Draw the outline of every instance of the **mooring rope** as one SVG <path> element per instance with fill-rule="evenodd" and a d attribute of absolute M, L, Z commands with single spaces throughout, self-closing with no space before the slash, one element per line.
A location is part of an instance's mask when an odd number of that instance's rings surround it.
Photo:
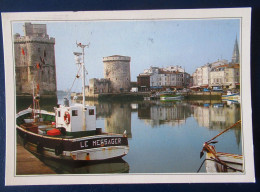
<path fill-rule="evenodd" d="M 71 87 L 68 91 L 66 97 L 68 97 L 71 92 L 71 90 L 73 87 L 75 82 L 78 77 L 78 74 L 81 68 L 80 66 L 79 69 L 78 69 L 76 77 L 74 79 Z"/>
<path fill-rule="evenodd" d="M 238 121 L 234 124 L 231 126 L 227 128 L 223 131 L 211 139 L 206 142 L 207 143 L 215 139 L 221 135 L 226 132 L 230 129 L 237 125 L 237 124 L 241 123 L 241 120 Z"/>

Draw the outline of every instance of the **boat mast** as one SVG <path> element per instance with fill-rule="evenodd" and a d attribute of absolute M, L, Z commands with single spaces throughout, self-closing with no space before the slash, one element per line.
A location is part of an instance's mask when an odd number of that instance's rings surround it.
<path fill-rule="evenodd" d="M 80 47 L 82 49 L 82 53 L 75 53 L 74 51 L 74 55 L 78 56 L 78 58 L 81 54 L 82 56 L 82 62 L 80 62 L 81 66 L 82 74 L 82 95 L 83 99 L 82 97 L 83 115 L 83 125 L 82 130 L 85 131 L 86 131 L 86 127 L 85 114 L 86 110 L 85 109 L 85 71 L 84 54 L 85 54 L 84 49 L 85 47 L 89 47 L 89 45 L 90 44 L 86 45 L 79 43 L 76 42 L 77 47 Z"/>
<path fill-rule="evenodd" d="M 85 47 L 89 47 L 89 43 L 88 45 L 84 45 L 80 43 L 75 43 L 78 45 L 76 46 L 82 48 L 82 61 L 81 65 L 82 69 L 82 93 L 83 101 L 82 99 L 83 105 L 85 105 L 85 70 L 84 55 L 85 54 L 84 49 Z"/>

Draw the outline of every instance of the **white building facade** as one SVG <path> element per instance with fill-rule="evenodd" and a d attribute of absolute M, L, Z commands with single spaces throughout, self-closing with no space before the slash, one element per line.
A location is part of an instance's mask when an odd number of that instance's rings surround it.
<path fill-rule="evenodd" d="M 203 66 L 197 68 L 195 72 L 192 74 L 193 78 L 193 86 L 202 87 L 209 87 L 210 72 L 211 72 L 213 68 L 227 64 L 228 64 L 228 61 L 226 60 L 218 60 L 218 61 L 211 63 L 209 63 Z"/>
<path fill-rule="evenodd" d="M 180 88 L 186 87 L 190 82 L 190 76 L 189 74 L 185 72 L 183 68 L 179 66 L 170 66 L 165 68 L 151 67 L 148 69 L 144 70 L 144 73 L 143 73 L 138 76 L 143 75 L 149 75 L 150 77 L 150 87 L 153 88 L 161 88 L 165 87 Z"/>

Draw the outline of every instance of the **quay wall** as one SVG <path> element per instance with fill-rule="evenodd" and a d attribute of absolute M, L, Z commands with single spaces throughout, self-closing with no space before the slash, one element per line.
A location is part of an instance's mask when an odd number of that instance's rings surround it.
<path fill-rule="evenodd" d="M 109 101 L 116 101 L 114 100 L 123 101 L 140 101 L 144 100 L 144 97 L 150 97 L 152 93 L 148 92 L 138 92 L 136 93 L 117 93 L 98 94 L 94 94 L 90 96 L 86 96 L 86 99 L 89 100 Z M 193 93 L 182 93 L 186 100 L 220 100 L 221 98 L 222 93 L 216 92 L 195 92 Z M 77 95 L 78 99 L 82 99 L 82 95 Z M 71 95 L 71 98 L 73 98 L 73 95 Z"/>

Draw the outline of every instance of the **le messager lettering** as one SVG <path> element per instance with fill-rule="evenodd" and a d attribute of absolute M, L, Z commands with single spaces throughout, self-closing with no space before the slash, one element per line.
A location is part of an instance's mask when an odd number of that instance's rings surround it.
<path fill-rule="evenodd" d="M 116 145 L 121 144 L 121 138 L 107 138 L 103 139 L 97 139 L 89 140 L 81 141 L 80 144 L 80 148 L 98 147 L 102 147 L 110 145 Z"/>

